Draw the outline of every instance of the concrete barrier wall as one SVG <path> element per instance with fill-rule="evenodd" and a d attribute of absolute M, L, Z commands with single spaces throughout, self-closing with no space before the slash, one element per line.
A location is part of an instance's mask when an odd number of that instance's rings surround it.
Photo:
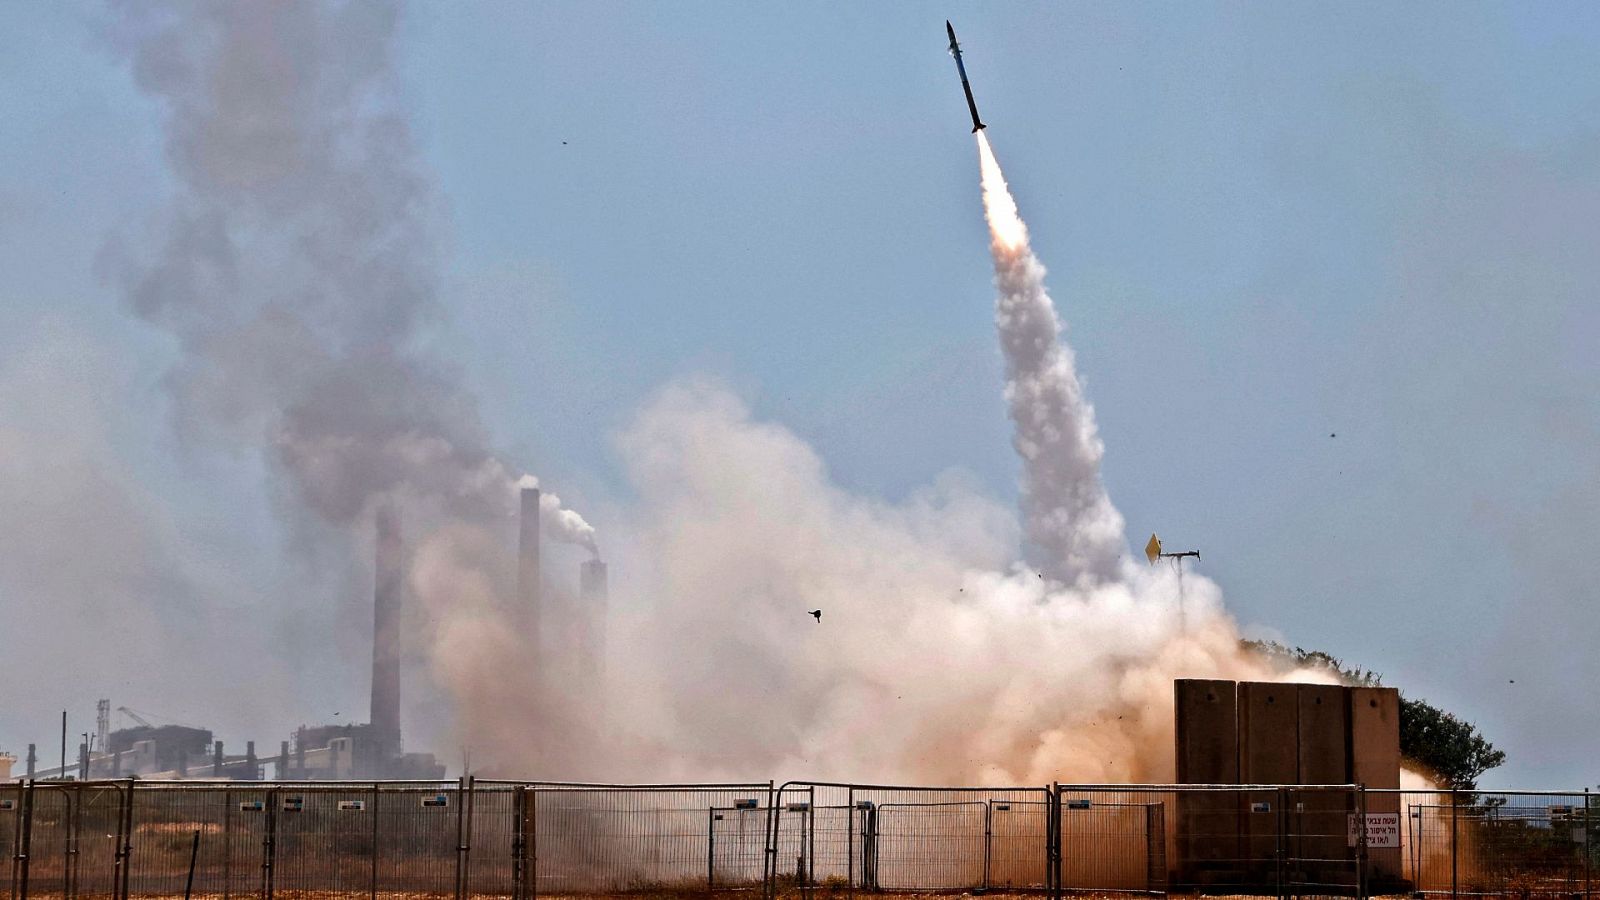
<path fill-rule="evenodd" d="M 1373 788 L 1399 789 L 1399 695 L 1396 689 L 1377 687 L 1355 687 L 1348 690 L 1351 781 Z M 1383 890 L 1399 883 L 1403 877 L 1402 849 L 1369 849 L 1368 862 L 1369 879 L 1375 889 Z M 1366 798 L 1367 813 L 1401 813 L 1400 795 L 1396 794 L 1369 794 Z"/>
<path fill-rule="evenodd" d="M 1236 784 L 1239 778 L 1238 727 L 1235 683 L 1229 680 L 1175 680 L 1175 704 L 1178 781 L 1186 784 Z M 1240 834 L 1237 796 L 1229 793 L 1182 795 L 1177 802 L 1177 880 L 1184 884 L 1206 884 L 1229 883 L 1240 878 Z"/>
<path fill-rule="evenodd" d="M 1239 784 L 1300 785 L 1364 784 L 1375 789 L 1399 787 L 1398 692 L 1387 688 L 1350 688 L 1339 685 L 1180 680 L 1175 682 L 1176 764 L 1179 784 L 1220 784 L 1236 777 Z M 1348 841 L 1350 816 L 1356 812 L 1352 793 L 1266 790 L 1234 792 L 1230 803 L 1202 792 L 1179 797 L 1173 873 L 1180 882 L 1196 886 L 1257 881 L 1280 877 L 1306 886 L 1346 887 L 1355 883 L 1355 852 Z M 1370 850 L 1368 872 L 1376 883 L 1395 884 L 1403 875 L 1401 850 Z M 1367 812 L 1399 812 L 1397 797 L 1377 795 Z M 1278 872 L 1280 852 L 1291 871 Z"/>
<path fill-rule="evenodd" d="M 1298 715 L 1298 695 L 1294 684 L 1243 682 L 1238 685 L 1241 782 L 1249 784 L 1292 784 L 1297 782 L 1299 767 L 1297 727 Z M 1241 797 L 1241 828 L 1244 855 L 1254 878 L 1268 877 L 1275 869 L 1280 819 L 1283 812 L 1278 791 L 1262 791 Z"/>

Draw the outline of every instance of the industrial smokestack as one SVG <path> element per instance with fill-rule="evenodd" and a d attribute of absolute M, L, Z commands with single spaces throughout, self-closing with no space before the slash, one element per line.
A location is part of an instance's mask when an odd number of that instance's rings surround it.
<path fill-rule="evenodd" d="M 404 581 L 404 554 L 398 514 L 391 505 L 383 504 L 376 511 L 374 623 L 370 720 L 380 765 L 400 753 L 400 620 Z"/>
<path fill-rule="evenodd" d="M 597 559 L 581 562 L 579 576 L 579 604 L 580 608 L 583 676 L 596 692 L 604 676 L 608 596 L 608 573 L 606 564 Z"/>
<path fill-rule="evenodd" d="M 518 612 L 525 623 L 527 634 L 526 646 L 533 647 L 540 658 L 533 661 L 535 665 L 542 665 L 541 622 L 541 564 L 540 543 L 541 493 L 538 488 L 524 486 L 520 492 L 520 528 L 517 579 Z"/>

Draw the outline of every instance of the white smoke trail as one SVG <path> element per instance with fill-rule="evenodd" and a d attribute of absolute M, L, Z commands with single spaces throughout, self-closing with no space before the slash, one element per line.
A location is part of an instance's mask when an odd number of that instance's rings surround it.
<path fill-rule="evenodd" d="M 578 513 L 565 507 L 557 494 L 545 491 L 540 494 L 540 518 L 544 537 L 557 542 L 577 545 L 588 550 L 595 559 L 599 557 L 595 528 Z M 516 488 L 539 488 L 539 480 L 530 474 L 524 474 L 517 482 Z"/>
<path fill-rule="evenodd" d="M 1119 577 L 1125 543 L 1123 518 L 1109 500 L 1099 476 L 1104 448 L 1096 429 L 1093 408 L 1086 399 L 1074 368 L 1073 352 L 1059 339 L 1062 327 L 1044 283 L 1045 268 L 1031 251 L 1027 231 L 983 130 L 977 132 L 985 214 L 990 227 L 997 288 L 996 321 L 1006 366 L 1005 396 L 1015 429 L 1013 443 L 1023 462 L 1022 497 L 1026 536 L 1042 573 L 1068 585 L 1110 582 Z"/>

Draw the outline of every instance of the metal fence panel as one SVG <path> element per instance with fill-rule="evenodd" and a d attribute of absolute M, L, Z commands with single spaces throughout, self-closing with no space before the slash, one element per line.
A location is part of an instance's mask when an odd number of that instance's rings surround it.
<path fill-rule="evenodd" d="M 1049 879 L 1049 863 L 1050 818 L 1054 804 L 1047 800 L 992 800 L 988 800 L 988 867 L 984 880 L 985 887 L 1012 889 L 1045 887 Z"/>
<path fill-rule="evenodd" d="M 1061 885 L 1065 890 L 1103 892 L 1154 892 L 1164 890 L 1167 881 L 1165 811 L 1173 801 L 1172 795 L 1071 789 L 1063 785 L 1059 807 L 1060 829 Z"/>
<path fill-rule="evenodd" d="M 729 871 L 727 879 L 718 879 L 715 872 L 717 824 L 714 809 L 764 808 L 770 801 L 770 784 L 687 786 L 599 786 L 535 784 L 527 788 L 530 893 L 535 895 L 648 891 L 700 891 L 755 887 L 758 882 L 732 880 L 744 869 Z"/>
<path fill-rule="evenodd" d="M 463 826 L 462 793 L 455 782 L 429 786 L 384 786 L 375 795 L 377 838 L 376 889 L 379 894 L 405 893 L 437 897 L 456 896 L 460 838 Z"/>
<path fill-rule="evenodd" d="M 1283 833 L 1283 884 L 1290 893 L 1333 895 L 1357 894 L 1362 884 L 1364 860 L 1359 846 L 1350 840 L 1352 818 L 1359 822 L 1366 812 L 1360 790 L 1328 788 L 1284 788 Z"/>
<path fill-rule="evenodd" d="M 121 825 L 127 790 L 122 784 L 88 783 L 77 786 L 74 796 L 75 858 L 73 864 L 73 896 L 85 900 L 110 900 L 120 896 L 117 878 L 120 870 L 118 859 L 121 846 Z"/>
<path fill-rule="evenodd" d="M 518 872 L 519 790 L 515 785 L 474 785 L 470 793 L 469 819 L 467 823 L 464 886 L 464 892 L 469 896 L 516 896 L 518 888 Z"/>
<path fill-rule="evenodd" d="M 1520 897 L 1588 897 L 1594 895 L 1594 871 L 1600 858 L 1600 797 L 1586 792 L 1554 793 L 1520 792 L 1396 791 L 1404 820 L 1404 875 L 1420 894 L 1481 894 Z"/>
<path fill-rule="evenodd" d="M 369 896 L 375 891 L 376 835 L 377 816 L 373 789 L 360 786 L 326 788 L 309 785 L 273 791 L 271 824 L 275 827 L 272 887 L 274 898 L 310 897 L 331 892 L 338 896 Z"/>
<path fill-rule="evenodd" d="M 209 786 L 134 785 L 130 789 L 132 826 L 129 835 L 128 892 L 131 897 L 182 897 L 193 858 L 195 892 L 229 898 L 258 897 L 262 894 L 267 790 L 257 789 L 232 789 Z M 195 834 L 200 838 L 196 854 Z"/>
<path fill-rule="evenodd" d="M 747 808 L 713 807 L 708 809 L 711 863 L 708 868 L 708 881 L 712 889 L 753 886 L 762 883 L 766 861 L 767 826 L 771 810 L 769 806 Z"/>
<path fill-rule="evenodd" d="M 795 844 L 801 839 L 809 856 L 807 886 L 863 888 L 869 890 L 920 891 L 986 890 L 1045 891 L 1051 881 L 1051 794 L 1048 788 L 940 788 L 822 784 L 787 785 L 781 793 L 772 845 L 776 852 L 780 885 L 788 882 L 802 851 Z M 803 818 L 789 809 L 797 798 L 809 805 Z M 802 830 L 791 829 L 791 823 L 804 823 Z"/>
<path fill-rule="evenodd" d="M 917 788 L 814 783 L 717 785 L 588 785 L 466 781 L 459 783 L 275 783 L 32 782 L 0 785 L 0 895 L 9 898 L 176 898 L 193 875 L 193 895 L 217 900 L 349 897 L 463 898 L 763 891 L 770 897 L 821 890 L 1192 893 L 1280 896 L 1463 895 L 1523 899 L 1592 897 L 1600 851 L 1600 799 L 1586 792 L 1369 791 L 1357 786 L 1056 786 L 1048 788 Z"/>
<path fill-rule="evenodd" d="M 75 828 L 75 793 L 68 784 L 57 783 L 39 783 L 34 785 L 29 800 L 29 850 L 26 857 L 28 897 L 67 897 L 72 888 Z"/>

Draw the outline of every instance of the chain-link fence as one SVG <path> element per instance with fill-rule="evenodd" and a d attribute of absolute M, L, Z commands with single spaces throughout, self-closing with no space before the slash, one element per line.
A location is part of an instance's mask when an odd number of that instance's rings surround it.
<path fill-rule="evenodd" d="M 0 898 L 78 898 L 427 898 L 757 894 L 767 897 L 909 892 L 1307 896 L 1437 895 L 1518 898 L 1592 898 L 1600 845 L 1600 797 L 1584 792 L 1474 792 L 1367 790 L 1359 786 L 1149 786 L 1141 785 L 937 788 L 836 783 L 611 785 L 467 780 L 435 783 L 43 781 L 0 784 Z"/>

